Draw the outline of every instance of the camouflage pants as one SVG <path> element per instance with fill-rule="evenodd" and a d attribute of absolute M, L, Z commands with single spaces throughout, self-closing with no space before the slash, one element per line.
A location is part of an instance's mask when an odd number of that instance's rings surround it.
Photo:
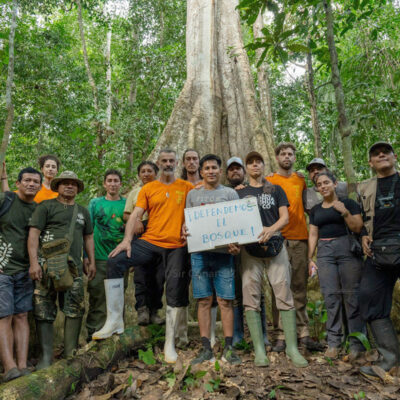
<path fill-rule="evenodd" d="M 57 312 L 57 297 L 60 309 L 65 315 L 66 317 L 75 318 L 79 318 L 83 317 L 85 311 L 84 300 L 84 289 L 82 273 L 82 269 L 80 267 L 79 276 L 74 278 L 72 287 L 68 290 L 64 292 L 57 292 L 54 288 L 52 281 L 44 273 L 41 281 L 35 281 L 35 288 L 33 297 L 34 303 L 34 315 L 37 320 L 53 322 L 56 318 Z"/>

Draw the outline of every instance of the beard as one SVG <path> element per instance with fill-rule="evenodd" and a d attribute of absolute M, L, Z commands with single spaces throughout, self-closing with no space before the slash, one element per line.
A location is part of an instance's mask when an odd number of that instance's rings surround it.
<path fill-rule="evenodd" d="M 238 178 L 233 178 L 229 180 L 228 180 L 231 186 L 234 187 L 235 187 L 243 183 L 244 179 Z"/>
<path fill-rule="evenodd" d="M 288 171 L 289 170 L 292 168 L 293 164 L 292 162 L 288 162 L 286 163 L 279 163 L 279 166 L 283 169 Z"/>

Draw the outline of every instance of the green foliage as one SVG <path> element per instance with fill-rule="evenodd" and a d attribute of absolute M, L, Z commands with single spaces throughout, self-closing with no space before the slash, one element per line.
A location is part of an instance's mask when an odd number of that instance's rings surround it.
<path fill-rule="evenodd" d="M 139 349 L 138 354 L 139 360 L 143 361 L 146 365 L 152 365 L 156 364 L 156 361 L 153 350 L 151 346 L 152 345 L 148 345 L 146 351 Z"/>
<path fill-rule="evenodd" d="M 186 392 L 188 390 L 194 387 L 196 387 L 200 386 L 201 379 L 206 375 L 207 371 L 203 371 L 201 370 L 194 373 L 191 370 L 191 366 L 189 366 L 183 379 L 182 386 L 182 391 Z"/>
<path fill-rule="evenodd" d="M 358 393 L 353 395 L 353 397 L 355 400 L 359 400 L 367 398 L 366 397 L 365 392 L 363 391 L 359 391 Z"/>
<path fill-rule="evenodd" d="M 313 337 L 319 340 L 324 339 L 326 335 L 325 325 L 327 321 L 327 311 L 325 308 L 324 302 L 320 300 L 315 301 L 317 302 L 309 302 L 307 305 L 307 311 L 309 319 L 309 324 L 313 331 Z"/>
<path fill-rule="evenodd" d="M 347 337 L 346 344 L 346 348 L 350 347 L 349 346 L 349 339 L 350 337 L 354 337 L 358 339 L 363 345 L 366 350 L 369 351 L 371 350 L 371 346 L 369 341 L 365 334 L 361 332 L 352 332 L 354 333 L 350 333 Z"/>

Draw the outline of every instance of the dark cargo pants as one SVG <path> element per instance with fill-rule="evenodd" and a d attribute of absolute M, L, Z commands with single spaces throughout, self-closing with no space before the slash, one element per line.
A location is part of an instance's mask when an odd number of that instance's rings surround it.
<path fill-rule="evenodd" d="M 359 291 L 362 269 L 362 259 L 354 256 L 350 251 L 350 244 L 347 235 L 330 240 L 318 240 L 317 262 L 320 285 L 327 311 L 327 340 L 329 347 L 339 347 L 343 341 L 342 324 L 343 307 L 344 307 L 348 325 L 349 333 L 358 332 L 366 333 L 366 327 L 360 316 L 359 295 Z M 363 350 L 361 343 L 355 338 L 350 338 L 350 346 L 356 350 Z"/>

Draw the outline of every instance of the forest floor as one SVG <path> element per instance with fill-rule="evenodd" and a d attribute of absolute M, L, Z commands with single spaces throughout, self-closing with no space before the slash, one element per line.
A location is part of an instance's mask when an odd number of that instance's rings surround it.
<path fill-rule="evenodd" d="M 162 349 L 156 345 L 146 350 L 140 350 L 130 358 L 122 360 L 108 372 L 102 374 L 97 379 L 85 384 L 80 388 L 80 392 L 70 396 L 68 400 L 87 400 L 140 399 L 144 400 L 175 399 L 293 399 L 300 400 L 316 399 L 320 400 L 357 399 L 379 400 L 384 399 L 400 399 L 400 382 L 396 377 L 385 381 L 370 381 L 357 372 L 360 365 L 377 359 L 377 353 L 373 350 L 364 357 L 351 363 L 345 353 L 337 360 L 326 359 L 321 352 L 312 354 L 301 348 L 310 365 L 305 368 L 295 368 L 283 353 L 269 352 L 270 366 L 266 368 L 254 367 L 252 350 L 249 345 L 238 351 L 243 363 L 237 366 L 232 366 L 220 361 L 190 367 L 190 362 L 197 354 L 201 346 L 200 340 L 191 335 L 190 349 L 178 351 L 179 357 L 177 365 L 168 365 L 162 362 Z M 221 342 L 217 342 L 213 349 L 218 361 L 222 352 Z"/>

